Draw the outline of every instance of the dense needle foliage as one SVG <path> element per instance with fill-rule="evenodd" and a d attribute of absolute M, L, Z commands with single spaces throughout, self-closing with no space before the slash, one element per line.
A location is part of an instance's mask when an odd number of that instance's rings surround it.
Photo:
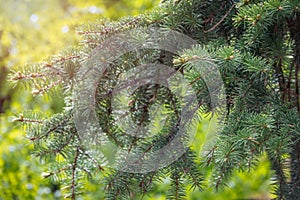
<path fill-rule="evenodd" d="M 39 95 L 52 90 L 60 85 L 64 88 L 66 106 L 64 112 L 53 116 L 49 119 L 31 118 L 35 116 L 21 116 L 15 119 L 24 123 L 28 131 L 28 138 L 35 144 L 35 154 L 49 163 L 49 171 L 43 175 L 65 183 L 65 195 L 73 199 L 85 190 L 81 181 L 87 177 L 99 179 L 99 187 L 106 191 L 106 199 L 136 199 L 148 193 L 156 182 L 168 179 L 171 185 L 169 193 L 169 199 L 182 199 L 186 194 L 186 185 L 193 189 L 202 189 L 203 176 L 201 172 L 203 168 L 212 167 L 213 181 L 215 188 L 226 187 L 227 181 L 234 170 L 251 170 L 258 162 L 258 158 L 266 153 L 274 171 L 275 192 L 278 199 L 297 199 L 300 195 L 300 123 L 299 116 L 300 110 L 299 89 L 300 47 L 300 4 L 299 0 L 235 1 L 173 0 L 175 1 L 163 1 L 159 7 L 148 13 L 115 21 L 102 20 L 82 26 L 77 32 L 82 38 L 81 45 L 76 48 L 69 49 L 61 54 L 53 57 L 48 62 L 17 70 L 11 79 L 33 88 L 33 93 Z M 146 139 L 124 134 L 124 130 L 116 124 L 112 110 L 113 100 L 109 94 L 123 73 L 136 67 L 147 63 L 162 64 L 172 67 L 184 76 L 195 92 L 198 101 L 197 122 L 201 124 L 201 117 L 210 113 L 219 119 L 218 136 L 210 142 L 200 159 L 191 147 L 173 163 L 157 170 L 143 173 L 131 173 L 105 167 L 106 160 L 100 156 L 96 156 L 82 143 L 74 121 L 76 99 L 71 95 L 77 83 L 78 73 L 94 53 L 101 50 L 98 46 L 110 36 L 138 27 L 153 27 L 181 32 L 200 43 L 175 54 L 157 49 L 143 49 L 126 53 L 109 63 L 109 66 L 99 80 L 95 94 L 97 118 L 102 129 L 116 146 L 130 150 L 136 145 L 141 152 L 152 152 L 168 144 L 179 133 L 178 124 L 180 117 L 180 101 L 170 90 L 158 84 L 146 84 L 138 88 L 132 93 L 128 105 L 131 119 L 140 126 L 150 124 L 150 105 L 163 105 L 168 118 L 163 118 L 166 122 L 160 133 Z M 210 101 L 207 86 L 201 75 L 193 69 L 194 61 L 198 61 L 207 66 L 216 66 L 221 75 L 225 90 L 226 110 L 218 111 Z M 138 40 L 148 35 L 132 35 Z M 86 117 L 83 109 L 82 116 Z"/>

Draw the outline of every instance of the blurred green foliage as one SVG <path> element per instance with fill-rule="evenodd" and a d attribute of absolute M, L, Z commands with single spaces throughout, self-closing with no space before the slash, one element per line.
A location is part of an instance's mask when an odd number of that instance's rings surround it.
<path fill-rule="evenodd" d="M 43 60 L 49 55 L 58 53 L 63 47 L 75 45 L 78 41 L 75 32 L 76 27 L 89 20 L 94 20 L 104 17 L 115 19 L 128 14 L 134 15 L 149 9 L 158 4 L 158 1 L 137 0 L 139 1 L 121 0 L 87 0 L 83 1 L 77 0 L 55 0 L 51 1 L 37 0 L 0 0 L 0 148 L 0 200 L 9 199 L 61 199 L 60 184 L 53 182 L 49 182 L 43 179 L 41 173 L 45 170 L 36 158 L 31 157 L 30 152 L 33 148 L 20 127 L 10 119 L 14 114 L 31 110 L 40 111 L 49 115 L 61 110 L 63 106 L 62 94 L 57 94 L 59 98 L 51 99 L 51 97 L 34 97 L 28 92 L 20 91 L 18 87 L 14 87 L 7 81 L 10 67 L 19 66 Z M 269 162 L 262 156 L 260 164 L 256 169 L 256 173 L 251 172 L 237 172 L 230 183 L 230 187 L 216 192 L 213 188 L 206 188 L 205 192 L 194 191 L 189 194 L 190 199 L 238 199 L 250 197 L 264 199 L 269 198 L 271 173 L 269 169 Z M 86 182 L 86 194 L 82 199 L 103 199 L 103 194 L 98 188 L 100 183 L 97 177 Z M 201 155 L 204 142 L 209 136 L 207 127 L 210 123 L 206 120 L 200 127 L 193 145 Z M 166 191 L 169 185 L 168 180 L 164 180 L 161 184 L 157 185 L 146 199 L 165 199 Z M 209 170 L 203 173 L 209 178 L 210 172 Z"/>

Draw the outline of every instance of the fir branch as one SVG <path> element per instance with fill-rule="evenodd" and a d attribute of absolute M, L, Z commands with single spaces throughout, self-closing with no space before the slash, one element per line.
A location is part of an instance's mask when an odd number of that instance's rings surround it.
<path fill-rule="evenodd" d="M 42 173 L 42 176 L 45 178 L 49 178 L 49 177 L 63 172 L 69 170 L 72 166 L 73 165 L 70 165 L 66 166 L 55 171 L 51 172 L 46 172 Z"/>
<path fill-rule="evenodd" d="M 50 69 L 55 69 L 55 71 L 49 72 L 40 72 L 25 74 L 20 71 L 15 72 L 15 75 L 11 77 L 12 82 L 13 81 L 28 80 L 39 78 L 53 77 L 56 76 L 61 75 L 61 73 L 59 69 L 55 68 L 55 65 L 59 63 L 63 63 L 69 60 L 78 59 L 81 57 L 78 55 L 72 55 L 70 56 L 57 58 L 53 59 L 53 61 L 43 64 L 39 67 L 41 70 Z"/>
<path fill-rule="evenodd" d="M 180 200 L 179 189 L 179 180 L 177 179 L 179 179 L 177 175 L 174 180 L 175 181 L 174 186 L 175 184 L 175 194 L 174 195 L 176 200 Z"/>
<path fill-rule="evenodd" d="M 71 196 L 72 200 L 75 200 L 76 190 L 76 176 L 77 164 L 79 156 L 79 147 L 77 147 L 76 150 L 75 156 L 72 166 L 72 179 L 71 192 Z"/>
<path fill-rule="evenodd" d="M 137 17 L 127 22 L 123 23 L 116 23 L 116 27 L 114 26 L 110 27 L 106 27 L 104 26 L 102 30 L 97 31 L 93 30 L 83 31 L 77 31 L 76 33 L 80 35 L 91 35 L 89 34 L 96 35 L 102 35 L 113 34 L 118 32 L 122 30 L 124 30 L 124 28 L 128 28 L 134 26 L 135 26 L 140 23 L 141 18 L 139 17 Z M 114 25 L 113 22 L 112 25 Z"/>
<path fill-rule="evenodd" d="M 158 173 L 156 171 L 154 172 L 149 173 L 151 174 L 149 178 L 149 176 L 145 176 L 139 184 L 139 186 L 142 190 L 142 194 L 144 195 L 148 192 L 148 188 L 151 184 L 152 186 L 154 176 Z M 147 183 L 144 182 L 148 181 L 147 182 Z"/>
<path fill-rule="evenodd" d="M 279 198 L 294 199 L 298 198 L 299 168 L 299 112 L 300 108 L 299 95 L 299 10 L 295 8 L 299 3 L 295 1 L 277 1 L 270 0 L 265 2 L 247 1 L 247 6 L 236 6 L 237 12 L 234 25 L 229 17 L 237 3 L 231 2 L 221 2 L 190 0 L 177 3 L 164 3 L 160 9 L 149 14 L 131 18 L 124 18 L 116 22 L 103 22 L 84 27 L 78 34 L 83 36 L 82 52 L 65 52 L 64 56 L 52 57 L 49 62 L 25 68 L 26 73 L 16 72 L 12 79 L 38 88 L 32 93 L 41 94 L 60 84 L 67 84 L 75 76 L 80 63 L 90 59 L 97 45 L 116 33 L 139 26 L 169 28 L 185 34 L 196 40 L 203 45 L 186 49 L 179 57 L 174 59 L 163 51 L 158 52 L 140 51 L 122 56 L 110 64 L 103 74 L 96 92 L 97 116 L 102 129 L 112 141 L 120 147 L 128 147 L 131 152 L 134 146 L 142 145 L 138 148 L 141 161 L 151 152 L 168 144 L 176 135 L 181 116 L 180 104 L 172 92 L 151 87 L 141 90 L 137 89 L 133 95 L 132 101 L 128 102 L 130 109 L 125 115 L 132 115 L 137 125 L 146 125 L 148 121 L 148 113 L 152 105 L 158 102 L 172 110 L 172 115 L 167 117 L 168 125 L 155 137 L 144 141 L 133 137 L 124 136 L 125 134 L 113 119 L 112 96 L 108 93 L 115 86 L 122 73 L 146 62 L 158 62 L 162 64 L 173 65 L 189 83 L 195 91 L 198 101 L 197 111 L 204 113 L 210 111 L 205 109 L 208 94 L 205 82 L 200 79 L 207 75 L 193 71 L 192 64 L 197 61 L 210 67 L 216 62 L 223 77 L 227 97 L 227 117 L 219 123 L 223 125 L 216 143 L 212 144 L 205 161 L 206 166 L 213 167 L 213 177 L 217 178 L 215 183 L 217 188 L 226 183 L 234 169 L 247 169 L 257 162 L 256 159 L 263 151 L 267 151 L 271 166 L 277 176 Z M 79 176 L 83 174 L 91 175 L 95 172 L 104 172 L 104 167 L 99 164 L 102 160 L 98 160 L 84 147 L 77 146 L 80 139 L 71 114 L 55 116 L 48 122 L 20 117 L 15 121 L 27 123 L 28 130 L 33 132 L 31 139 L 40 155 L 55 161 L 58 153 L 64 156 L 64 161 L 70 165 L 57 167 L 51 172 L 43 174 L 47 177 L 65 172 L 70 196 L 74 200 L 80 187 Z M 196 186 L 201 189 L 202 177 L 192 152 L 188 152 L 179 159 L 162 170 L 155 168 L 153 173 L 138 174 L 109 171 L 105 189 L 108 199 L 122 199 L 135 198 L 138 193 L 145 195 L 157 181 L 166 174 L 171 178 L 171 193 L 169 197 L 183 199 L 187 191 L 182 182 L 186 181 L 188 189 Z M 223 23 L 225 28 L 212 34 L 206 34 L 218 29 Z M 207 26 L 212 25 L 208 30 L 198 31 L 203 25 Z M 216 54 L 217 60 L 211 59 L 209 53 Z M 292 176 L 291 181 L 287 179 L 287 169 Z M 283 55 L 290 55 L 293 61 L 286 59 Z M 290 164 L 288 167 L 285 157 L 289 157 Z M 270 63 L 274 63 L 273 70 L 269 70 Z M 278 94 L 283 94 L 283 99 L 278 98 Z M 215 18 L 219 20 L 213 25 Z"/>
<path fill-rule="evenodd" d="M 252 138 L 253 137 L 249 137 L 245 139 L 249 141 L 250 141 L 257 145 L 260 145 L 260 142 L 257 141 Z"/>
<path fill-rule="evenodd" d="M 56 118 L 52 118 L 54 119 L 48 121 L 44 121 L 42 122 L 43 124 L 44 133 L 43 134 L 32 137 L 29 139 L 33 141 L 43 139 L 41 138 L 47 137 L 53 132 L 54 132 L 67 125 L 67 124 L 70 120 L 70 116 L 67 116 L 63 115 L 64 118 L 56 124 L 55 123 L 57 122 L 53 121 Z M 72 135 L 74 135 L 73 133 Z"/>
<path fill-rule="evenodd" d="M 296 64 L 295 77 L 295 85 L 296 95 L 295 93 L 296 97 L 296 104 L 298 111 L 299 115 L 300 113 L 300 98 L 299 81 L 300 71 L 299 73 L 300 69 L 299 71 L 300 65 L 300 61 Z M 300 53 L 300 50 L 299 51 Z"/>
<path fill-rule="evenodd" d="M 13 81 L 19 81 L 23 79 L 27 79 L 40 78 L 47 76 L 46 74 L 38 73 L 32 73 L 27 75 L 23 74 L 19 71 L 10 79 Z"/>
<path fill-rule="evenodd" d="M 225 19 L 230 13 L 235 6 L 235 4 L 233 4 L 230 8 L 221 19 L 221 20 L 212 27 L 210 29 L 202 31 L 205 33 L 208 33 L 212 31 L 218 27 Z"/>
<path fill-rule="evenodd" d="M 71 136 L 69 136 L 68 140 L 64 143 L 61 145 L 61 147 L 54 149 L 50 150 L 53 152 L 57 154 L 59 153 L 66 147 L 70 144 L 72 139 L 74 138 L 74 134 L 71 134 Z"/>
<path fill-rule="evenodd" d="M 292 86 L 293 70 L 293 64 L 290 64 L 289 74 L 287 82 L 287 87 L 286 85 L 287 89 L 288 97 L 288 101 L 291 102 L 292 100 L 292 93 L 291 95 Z"/>
<path fill-rule="evenodd" d="M 45 122 L 41 120 L 33 119 L 26 118 L 22 115 L 24 114 L 20 114 L 18 118 L 14 118 L 13 121 L 14 122 L 30 123 L 34 123 L 41 124 Z"/>
<path fill-rule="evenodd" d="M 52 62 L 48 63 L 45 64 L 40 67 L 45 68 L 52 68 L 56 65 L 54 64 L 57 64 L 62 62 L 63 63 L 69 60 L 78 59 L 82 58 L 81 57 L 80 55 L 71 55 L 64 57 L 54 58 Z"/>
<path fill-rule="evenodd" d="M 63 82 L 62 80 L 58 80 L 54 82 L 53 82 L 46 86 L 39 89 L 34 89 L 32 92 L 32 94 L 36 95 L 40 95 L 48 91 L 54 87 L 60 84 L 60 83 L 64 83 Z"/>
<path fill-rule="evenodd" d="M 249 85 L 240 97 L 241 98 L 245 98 L 250 89 L 253 87 L 253 82 L 254 84 L 255 79 L 252 79 L 250 83 L 249 84 Z"/>
<path fill-rule="evenodd" d="M 95 159 L 96 158 L 94 158 L 89 154 L 81 147 L 78 147 L 78 149 L 80 152 L 81 153 L 86 156 L 95 164 L 96 164 L 96 165 L 100 171 L 104 171 L 104 167 L 101 166 Z"/>

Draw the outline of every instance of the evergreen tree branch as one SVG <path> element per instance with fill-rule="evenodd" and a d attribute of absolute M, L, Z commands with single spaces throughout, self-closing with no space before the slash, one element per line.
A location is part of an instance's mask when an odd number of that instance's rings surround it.
<path fill-rule="evenodd" d="M 77 148 L 76 151 L 74 160 L 72 166 L 72 179 L 71 192 L 71 196 L 72 200 L 75 200 L 76 188 L 76 177 L 77 163 L 79 155 L 79 148 Z"/>
<path fill-rule="evenodd" d="M 300 72 L 299 74 L 300 69 L 299 71 L 300 62 L 296 64 L 295 77 L 295 81 L 296 95 L 295 93 L 296 97 L 296 103 L 299 115 L 300 115 L 300 92 L 299 90 L 300 86 L 299 84 L 300 80 L 299 81 Z"/>
<path fill-rule="evenodd" d="M 204 33 L 208 33 L 212 31 L 218 27 L 225 19 L 230 13 L 235 6 L 235 4 L 232 4 L 232 6 L 230 8 L 221 19 L 221 20 L 212 27 L 210 29 L 206 30 L 204 30 Z"/>
<path fill-rule="evenodd" d="M 195 92 L 197 103 L 194 113 L 208 114 L 213 112 L 210 106 L 210 95 L 204 78 L 210 74 L 202 74 L 193 69 L 193 64 L 198 62 L 200 67 L 204 66 L 221 72 L 226 93 L 227 115 L 216 116 L 220 119 L 219 134 L 208 151 L 205 167 L 211 167 L 215 183 L 217 189 L 226 184 L 235 170 L 250 169 L 257 164 L 257 158 L 266 151 L 276 176 L 278 198 L 287 199 L 295 199 L 299 198 L 300 167 L 299 116 L 300 108 L 299 101 L 300 33 L 299 2 L 270 0 L 262 1 L 229 2 L 189 0 L 190 1 L 167 1 L 158 9 L 147 14 L 134 17 L 123 18 L 116 22 L 102 21 L 87 25 L 77 32 L 83 39 L 80 51 L 73 50 L 53 58 L 49 62 L 33 66 L 27 66 L 24 72 L 17 71 L 11 79 L 36 87 L 35 94 L 42 94 L 61 84 L 65 86 L 67 98 L 72 99 L 71 93 L 81 65 L 103 50 L 97 46 L 114 34 L 137 27 L 153 27 L 177 31 L 192 38 L 201 44 L 184 50 L 177 58 L 164 51 L 156 50 L 141 50 L 126 53 L 109 63 L 96 86 L 95 103 L 96 118 L 107 138 L 119 148 L 125 148 L 129 152 L 136 150 L 140 153 L 136 160 L 144 161 L 148 154 L 169 144 L 178 133 L 181 117 L 181 102 L 172 91 L 154 84 L 136 88 L 128 101 L 129 112 L 122 112 L 121 120 L 129 118 L 138 126 L 150 125 L 150 113 L 152 105 L 164 105 L 172 115 L 163 118 L 166 122 L 158 134 L 145 140 L 138 138 L 138 134 L 129 137 L 114 117 L 113 91 L 124 73 L 145 63 L 158 63 L 174 67 L 187 81 Z M 95 157 L 84 146 L 79 146 L 80 138 L 73 119 L 74 103 L 71 99 L 67 108 L 71 112 L 53 116 L 49 121 L 19 117 L 15 121 L 24 122 L 32 136 L 30 137 L 39 156 L 51 162 L 61 155 L 65 158 L 63 163 L 53 163 L 52 172 L 44 173 L 46 178 L 64 172 L 67 188 L 71 190 L 69 196 L 73 199 L 79 194 L 81 174 L 90 175 L 103 172 L 102 158 Z M 105 169 L 106 174 L 105 179 L 107 184 L 104 189 L 107 199 L 132 199 L 149 192 L 159 179 L 167 177 L 171 179 L 171 187 L 167 197 L 174 199 L 181 199 L 185 197 L 187 188 L 201 188 L 203 175 L 195 160 L 203 158 L 197 158 L 189 148 L 185 154 L 164 169 L 159 169 L 160 161 L 153 168 L 153 172 L 139 174 L 123 172 L 122 170 L 110 171 Z M 134 35 L 139 39 L 148 40 L 147 36 Z M 213 26 L 206 31 L 201 27 L 209 24 Z M 133 81 L 120 90 L 138 83 Z M 197 123 L 201 123 L 201 117 L 197 116 Z M 236 16 L 232 17 L 233 10 L 237 12 Z M 183 130 L 190 133 L 188 128 Z M 289 173 L 291 178 L 286 178 Z M 209 80 L 214 83 L 214 79 Z"/>
<path fill-rule="evenodd" d="M 18 118 L 13 119 L 14 122 L 30 123 L 32 123 L 43 124 L 44 122 L 45 121 L 34 119 L 24 118 L 23 114 L 20 114 Z"/>

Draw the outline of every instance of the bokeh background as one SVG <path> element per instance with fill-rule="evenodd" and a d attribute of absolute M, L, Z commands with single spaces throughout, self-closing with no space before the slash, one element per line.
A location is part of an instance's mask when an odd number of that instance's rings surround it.
<path fill-rule="evenodd" d="M 43 178 L 42 173 L 47 170 L 47 165 L 37 158 L 31 156 L 32 146 L 23 129 L 18 123 L 13 121 L 14 116 L 30 111 L 41 113 L 46 117 L 61 111 L 64 105 L 62 92 L 58 90 L 53 94 L 42 96 L 33 96 L 29 88 L 21 87 L 9 81 L 11 71 L 23 66 L 45 60 L 52 55 L 57 54 L 64 49 L 78 44 L 80 37 L 76 35 L 76 28 L 83 24 L 103 18 L 108 18 L 115 20 L 126 15 L 136 15 L 147 11 L 154 7 L 159 6 L 159 0 L 83 0 L 53 0 L 49 1 L 41 0 L 0 0 L 0 200 L 18 199 L 22 200 L 39 199 L 63 199 L 60 183 Z M 207 178 L 204 182 L 204 192 L 198 191 L 189 191 L 189 199 L 247 199 L 251 198 L 258 199 L 268 199 L 272 197 L 272 173 L 269 168 L 269 163 L 264 155 L 258 167 L 246 172 L 236 172 L 226 188 L 216 191 L 208 185 L 214 180 L 209 179 L 211 170 L 206 168 L 203 172 Z M 104 199 L 104 193 L 101 189 L 101 181 L 96 179 L 86 180 L 86 193 L 82 195 L 81 199 Z M 201 123 L 193 148 L 198 152 L 200 161 L 201 154 L 200 149 L 209 133 L 203 132 L 210 125 L 208 118 Z M 159 184 L 155 185 L 152 191 L 145 199 L 165 199 L 168 184 L 168 180 L 164 180 Z"/>

